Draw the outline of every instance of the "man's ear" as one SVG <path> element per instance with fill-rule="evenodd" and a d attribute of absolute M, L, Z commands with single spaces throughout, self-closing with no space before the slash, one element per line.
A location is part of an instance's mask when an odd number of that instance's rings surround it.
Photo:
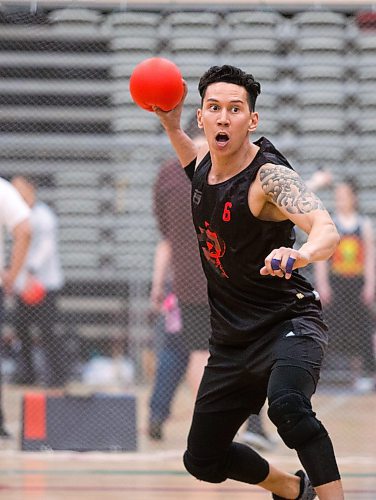
<path fill-rule="evenodd" d="M 256 130 L 258 124 L 259 116 L 258 112 L 252 112 L 251 115 L 249 123 L 248 131 L 252 133 L 253 132 Z"/>
<path fill-rule="evenodd" d="M 198 127 L 201 129 L 203 129 L 202 115 L 202 111 L 200 107 L 197 111 L 197 119 Z"/>

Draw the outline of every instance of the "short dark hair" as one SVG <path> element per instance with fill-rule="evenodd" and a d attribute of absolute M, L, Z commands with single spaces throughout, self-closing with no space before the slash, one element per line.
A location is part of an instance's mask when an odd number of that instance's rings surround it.
<path fill-rule="evenodd" d="M 198 88 L 201 98 L 201 105 L 202 105 L 205 95 L 208 86 L 214 83 L 221 82 L 232 83 L 244 87 L 248 94 L 248 99 L 250 110 L 254 112 L 257 97 L 261 92 L 261 84 L 255 80 L 252 74 L 249 74 L 238 68 L 230 65 L 224 65 L 222 66 L 213 66 L 204 73 L 199 82 Z"/>

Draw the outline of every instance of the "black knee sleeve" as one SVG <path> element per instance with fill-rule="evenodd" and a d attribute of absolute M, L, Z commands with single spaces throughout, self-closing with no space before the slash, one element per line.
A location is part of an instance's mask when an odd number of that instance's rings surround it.
<path fill-rule="evenodd" d="M 283 392 L 281 391 L 272 398 L 269 403 L 268 415 L 271 420 L 276 426 L 279 434 L 286 445 L 292 449 L 296 449 L 306 444 L 311 441 L 328 435 L 325 429 L 314 413 L 309 399 L 302 393 L 295 391 L 289 391 Z"/>
<path fill-rule="evenodd" d="M 252 484 L 257 484 L 265 480 L 269 473 L 269 463 L 254 450 L 245 445 L 238 443 L 232 443 L 228 451 L 223 457 L 213 458 L 198 458 L 194 456 L 187 450 L 184 455 L 183 460 L 187 471 L 195 477 L 200 480 L 212 483 L 221 483 L 227 479 L 231 479 Z"/>
<path fill-rule="evenodd" d="M 229 479 L 231 479 L 252 484 L 257 484 L 265 480 L 269 473 L 269 463 L 254 450 L 244 444 L 232 442 L 228 455 L 227 468 L 227 475 Z"/>
<path fill-rule="evenodd" d="M 329 483 L 340 479 L 340 475 L 333 448 L 332 443 L 329 436 L 324 436 L 320 439 L 317 439 L 300 448 L 297 453 L 304 468 L 309 474 L 310 481 L 314 487 Z"/>
<path fill-rule="evenodd" d="M 187 471 L 192 475 L 198 479 L 204 481 L 212 483 L 221 483 L 227 479 L 224 469 L 224 464 L 221 464 L 218 460 L 212 459 L 202 459 L 195 457 L 187 450 L 184 454 L 183 459 L 184 464 Z"/>

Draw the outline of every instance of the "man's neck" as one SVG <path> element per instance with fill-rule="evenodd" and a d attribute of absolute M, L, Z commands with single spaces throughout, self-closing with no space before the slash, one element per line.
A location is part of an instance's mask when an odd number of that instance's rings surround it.
<path fill-rule="evenodd" d="M 227 180 L 243 170 L 250 164 L 255 157 L 259 149 L 260 148 L 252 143 L 247 143 L 244 148 L 240 149 L 233 155 L 216 154 L 216 152 L 210 152 L 212 164 L 209 174 L 209 184 L 216 184 Z"/>

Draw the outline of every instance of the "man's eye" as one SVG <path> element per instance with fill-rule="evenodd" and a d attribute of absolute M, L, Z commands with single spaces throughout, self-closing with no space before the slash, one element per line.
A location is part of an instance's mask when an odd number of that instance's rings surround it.
<path fill-rule="evenodd" d="M 236 113 L 239 111 L 239 108 L 237 107 L 233 107 L 232 110 L 235 114 Z"/>

